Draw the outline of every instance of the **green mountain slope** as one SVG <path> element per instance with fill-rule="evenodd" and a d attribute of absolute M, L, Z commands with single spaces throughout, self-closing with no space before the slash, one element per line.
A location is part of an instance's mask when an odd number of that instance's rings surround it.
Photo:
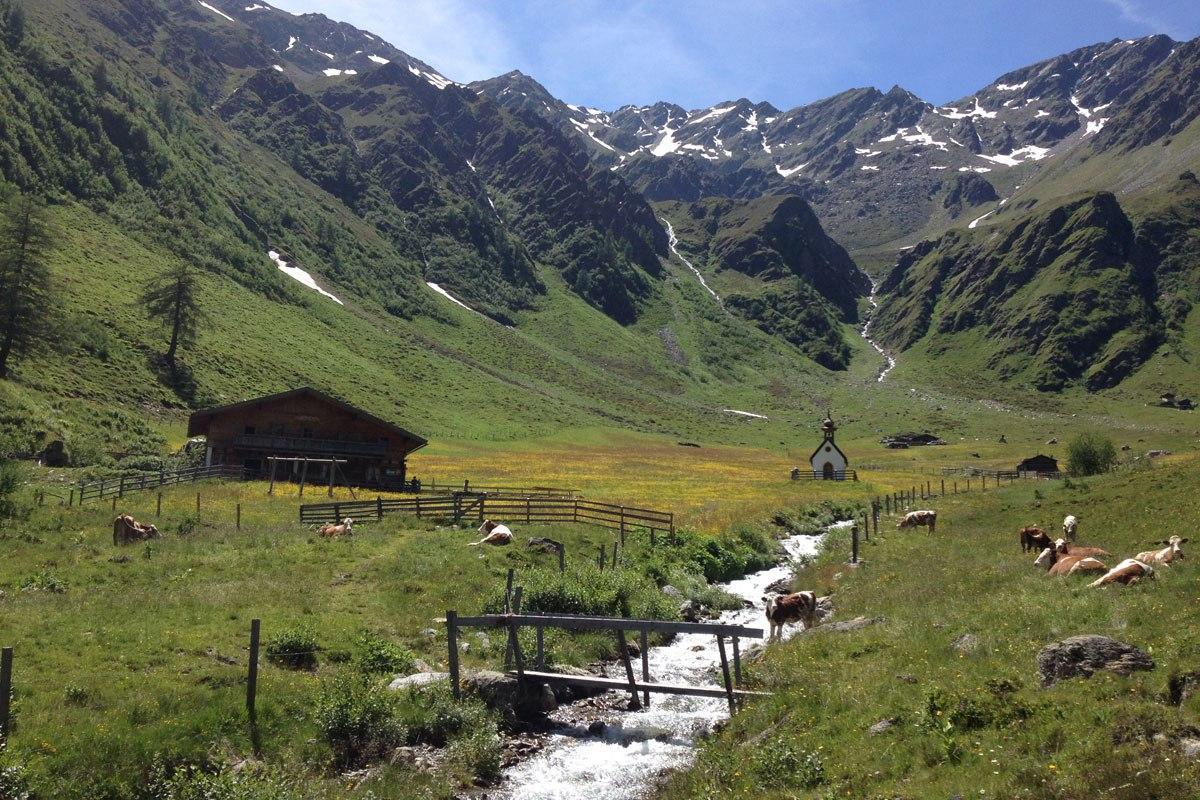
<path fill-rule="evenodd" d="M 1141 368 L 1172 331 L 1178 341 L 1196 296 L 1195 233 L 1200 188 L 1189 172 L 1157 193 L 1130 205 L 1132 219 L 1110 193 L 1090 195 L 1030 214 L 1012 223 L 974 231 L 953 231 L 934 241 L 924 242 L 904 255 L 880 285 L 881 304 L 871 328 L 884 344 L 898 351 L 918 350 L 919 357 L 965 374 L 973 370 L 999 381 L 1027 381 L 1041 391 L 1056 391 L 1074 383 L 1093 391 L 1114 386 Z"/>
<path fill-rule="evenodd" d="M 831 369 L 845 369 L 851 356 L 840 325 L 857 320 L 857 301 L 870 292 L 870 283 L 843 248 L 825 234 L 811 208 L 799 197 L 764 197 L 746 201 L 712 198 L 691 204 L 665 203 L 659 206 L 679 237 L 681 247 L 709 276 L 710 282 L 726 307 L 749 319 L 762 330 L 791 342 L 820 364 Z"/>

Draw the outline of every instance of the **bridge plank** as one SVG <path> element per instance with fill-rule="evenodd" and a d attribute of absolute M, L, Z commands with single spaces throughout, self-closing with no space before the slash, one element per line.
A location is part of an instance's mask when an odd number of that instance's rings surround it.
<path fill-rule="evenodd" d="M 523 674 L 524 679 L 549 683 L 564 683 L 586 687 L 637 691 L 668 694 L 723 698 L 727 697 L 727 690 L 722 687 L 692 686 L 673 684 L 638 682 L 631 685 L 628 680 L 589 676 L 564 675 L 558 673 L 526 670 Z M 733 694 L 743 696 L 771 696 L 770 692 L 735 689 Z M 508 674 L 513 677 L 518 677 L 514 670 Z"/>

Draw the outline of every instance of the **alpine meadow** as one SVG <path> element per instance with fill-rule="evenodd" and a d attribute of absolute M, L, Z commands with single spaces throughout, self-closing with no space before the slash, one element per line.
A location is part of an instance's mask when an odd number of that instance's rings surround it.
<path fill-rule="evenodd" d="M 932 4 L 757 4 L 740 19 L 722 4 L 326 1 L 172 0 L 0 0 L 0 800 L 677 800 L 702 798 L 1146 800 L 1200 797 L 1200 637 L 1194 545 L 1200 510 L 1200 37 L 1200 22 L 1171 0 L 1069 0 L 1091 18 L 1016 29 L 1029 0 L 952 11 L 965 43 L 886 56 L 916 22 L 947 32 Z M 714 93 L 751 69 L 760 76 L 742 90 L 811 96 L 795 107 Z M 853 86 L 867 73 L 943 87 L 934 103 L 903 87 Z M 653 99 L 662 85 L 714 94 L 702 108 Z M 996 63 L 999 75 L 957 100 L 964 76 Z M 757 47 L 721 47 L 749 28 L 762 34 Z M 825 41 L 840 24 L 855 27 L 835 55 Z M 832 75 L 846 89 L 822 98 L 810 88 Z M 805 45 L 780 51 L 771 25 Z M 628 98 L 594 108 L 616 85 Z"/>

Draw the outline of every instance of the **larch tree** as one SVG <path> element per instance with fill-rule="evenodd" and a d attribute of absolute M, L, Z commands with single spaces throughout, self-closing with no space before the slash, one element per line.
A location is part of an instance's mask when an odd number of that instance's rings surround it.
<path fill-rule="evenodd" d="M 33 195 L 20 194 L 6 202 L 0 215 L 0 380 L 9 377 L 10 359 L 19 357 L 47 343 L 51 322 L 58 309 L 49 264 L 49 256 L 56 244 L 56 236 L 43 203 Z"/>
<path fill-rule="evenodd" d="M 158 321 L 170 332 L 168 348 L 164 355 L 164 360 L 171 370 L 175 371 L 177 350 L 193 346 L 200 327 L 206 316 L 199 303 L 199 288 L 196 269 L 186 261 L 180 261 L 177 265 L 167 268 L 146 285 L 141 299 L 149 316 Z"/>

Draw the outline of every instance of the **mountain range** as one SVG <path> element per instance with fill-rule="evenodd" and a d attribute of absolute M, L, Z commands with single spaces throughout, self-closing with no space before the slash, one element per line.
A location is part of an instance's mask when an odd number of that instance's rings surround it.
<path fill-rule="evenodd" d="M 19 188 L 52 193 L 75 238 L 87 227 L 146 251 L 146 262 L 190 259 L 247 310 L 265 300 L 293 324 L 362 329 L 325 377 L 377 411 L 404 404 L 452 424 L 436 402 L 476 380 L 520 398 L 505 420 L 536 410 L 548 420 L 610 420 L 644 428 L 677 430 L 679 418 L 703 419 L 737 395 L 812 406 L 828 400 L 828 375 L 846 371 L 861 350 L 857 330 L 868 318 L 876 339 L 935 382 L 959 368 L 1002 385 L 1016 380 L 1041 391 L 1112 390 L 1159 355 L 1190 363 L 1197 284 L 1193 172 L 1200 163 L 1200 40 L 1178 43 L 1163 35 L 1096 44 L 1010 72 L 966 98 L 936 106 L 901 88 L 859 88 L 789 110 L 742 98 L 691 111 L 669 102 L 604 111 L 568 104 L 519 71 L 463 86 L 368 31 L 315 14 L 296 15 L 249 0 L 48 0 L 29 6 L 29 30 L 0 44 L 0 179 Z M 114 401 L 105 380 L 119 365 L 157 387 L 148 398 L 169 408 L 286 386 L 307 376 L 301 363 L 226 369 L 237 334 L 213 340 L 186 388 L 154 373 L 152 332 L 96 307 L 106 277 L 71 262 L 73 306 L 113 333 L 117 363 L 93 363 L 64 383 L 24 371 L 30 407 L 66 396 Z M 359 382 L 360 370 L 421 375 L 425 385 L 402 398 Z"/>

